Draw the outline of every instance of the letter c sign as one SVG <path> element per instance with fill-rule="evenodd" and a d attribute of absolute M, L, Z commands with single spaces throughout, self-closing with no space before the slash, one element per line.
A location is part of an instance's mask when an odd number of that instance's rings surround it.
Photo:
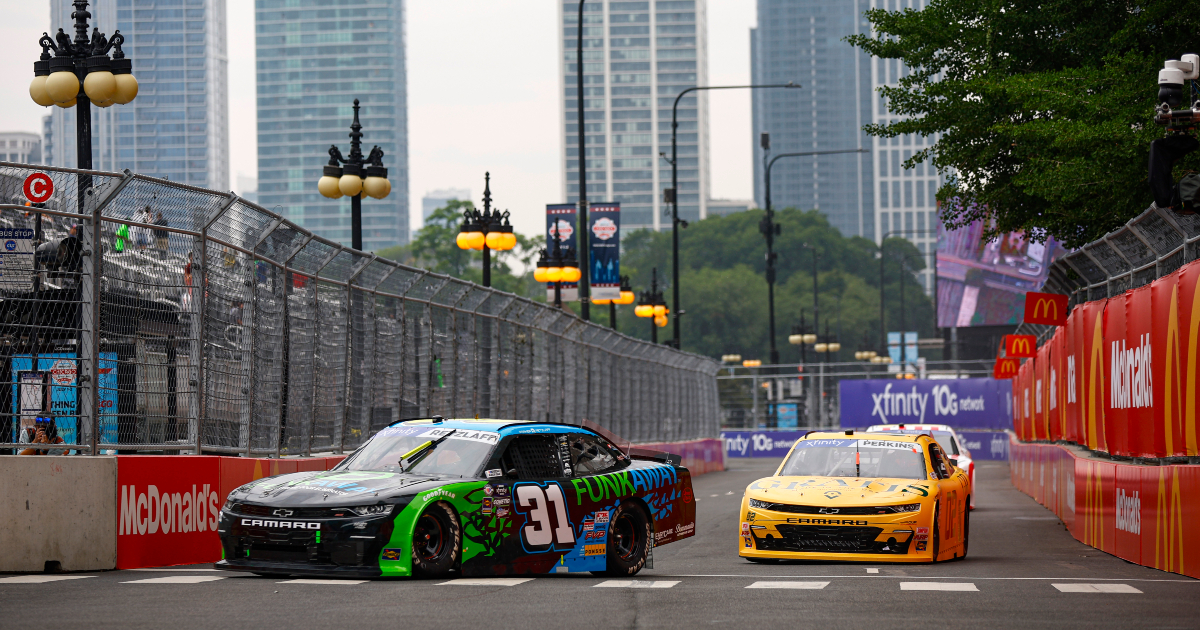
<path fill-rule="evenodd" d="M 54 191 L 54 187 L 53 182 L 49 175 L 42 173 L 32 173 L 24 180 L 23 189 L 24 196 L 32 203 L 42 203 L 48 200 L 52 195 Z"/>

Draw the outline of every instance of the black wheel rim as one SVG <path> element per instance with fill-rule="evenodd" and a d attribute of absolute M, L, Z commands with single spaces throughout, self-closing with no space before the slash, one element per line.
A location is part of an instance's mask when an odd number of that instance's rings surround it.
<path fill-rule="evenodd" d="M 636 521 L 630 513 L 622 513 L 612 525 L 613 542 L 619 558 L 624 561 L 629 561 L 635 559 L 640 551 L 643 536 L 639 533 Z"/>
<path fill-rule="evenodd" d="M 429 514 L 421 515 L 414 530 L 413 545 L 414 551 L 419 559 L 428 561 L 438 558 L 441 554 L 445 546 L 445 530 L 440 520 Z"/>

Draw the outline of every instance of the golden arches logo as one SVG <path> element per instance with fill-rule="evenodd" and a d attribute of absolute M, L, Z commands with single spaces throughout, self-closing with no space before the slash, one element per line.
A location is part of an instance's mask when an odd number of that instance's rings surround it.
<path fill-rule="evenodd" d="M 1017 355 L 1017 356 L 1030 354 L 1032 351 L 1030 342 L 1022 336 L 1011 339 L 1011 348 L 1012 354 Z"/>
<path fill-rule="evenodd" d="M 1179 328 L 1178 305 L 1178 284 L 1172 287 L 1168 314 L 1164 382 L 1164 433 L 1166 454 L 1171 455 L 1175 453 L 1174 437 L 1176 428 L 1182 426 L 1184 434 L 1184 448 L 1188 456 L 1198 455 L 1196 427 L 1196 388 L 1189 385 L 1197 377 L 1197 342 L 1200 338 L 1200 286 L 1194 287 L 1188 332 L 1189 339 L 1186 366 L 1182 365 L 1183 357 L 1179 347 L 1181 334 Z M 1196 285 L 1200 285 L 1199 276 Z"/>
<path fill-rule="evenodd" d="M 1092 462 L 1086 462 L 1086 477 L 1084 491 L 1083 515 L 1084 519 L 1082 542 L 1102 550 L 1104 549 L 1103 504 L 1103 486 L 1101 476 L 1096 470 L 1096 464 Z"/>
<path fill-rule="evenodd" d="M 1046 319 L 1059 320 L 1058 305 L 1055 300 L 1047 298 L 1038 298 L 1035 303 L 1032 314 L 1032 318 L 1037 319 Z"/>
<path fill-rule="evenodd" d="M 1104 370 L 1105 364 L 1103 351 L 1104 347 L 1103 326 L 1103 312 L 1096 316 L 1093 330 L 1091 348 L 1089 356 L 1089 369 L 1087 394 L 1086 435 L 1088 448 L 1093 450 L 1106 448 L 1104 420 L 1104 399 L 1105 385 Z"/>
<path fill-rule="evenodd" d="M 1180 573 L 1184 573 L 1184 557 L 1183 548 L 1184 534 L 1182 522 L 1183 511 L 1180 492 L 1179 471 L 1177 467 L 1171 467 L 1172 476 L 1169 497 L 1165 470 L 1159 470 L 1158 491 L 1156 509 L 1155 550 L 1154 567 L 1162 570 Z"/>

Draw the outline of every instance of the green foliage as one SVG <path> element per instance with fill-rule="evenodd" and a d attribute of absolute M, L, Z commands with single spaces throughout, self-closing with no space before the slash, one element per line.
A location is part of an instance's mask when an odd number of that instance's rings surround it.
<path fill-rule="evenodd" d="M 1152 121 L 1157 92 L 1157 71 L 1164 61 L 1194 50 L 1200 26 L 1200 10 L 1172 0 L 931 0 L 923 11 L 866 11 L 876 34 L 850 36 L 846 40 L 878 58 L 899 59 L 912 70 L 897 86 L 880 88 L 889 110 L 905 118 L 885 125 L 866 125 L 866 131 L 881 138 L 909 134 L 936 138 L 936 144 L 914 154 L 906 167 L 931 158 L 940 171 L 952 176 L 938 193 L 948 225 L 957 226 L 982 218 L 992 221 L 992 234 L 1028 229 L 1035 237 L 1054 236 L 1072 248 L 1099 237 L 1144 210 L 1151 200 L 1146 177 L 1150 142 L 1164 134 Z M 1181 161 L 1176 171 L 1200 168 L 1200 152 Z"/>
<path fill-rule="evenodd" d="M 411 244 L 380 250 L 378 255 L 406 264 L 477 283 L 482 283 L 482 251 L 462 251 L 456 243 L 464 211 L 475 208 L 471 201 L 450 200 L 446 206 L 437 209 L 426 219 L 425 224 L 416 234 Z M 538 297 L 544 292 L 539 284 L 533 281 L 531 271 L 519 276 L 514 273 L 511 263 L 519 262 L 525 269 L 530 269 L 544 243 L 544 237 L 529 237 L 516 233 L 517 244 L 512 251 L 490 251 L 492 270 L 492 288 L 521 295 Z"/>
<path fill-rule="evenodd" d="M 751 211 L 698 221 L 680 233 L 681 285 L 683 349 L 715 357 L 728 353 L 767 360 L 769 356 L 767 292 L 765 277 L 765 242 L 757 228 L 763 212 Z M 837 335 L 842 346 L 840 360 L 851 360 L 860 344 L 879 351 L 879 260 L 875 255 L 878 248 L 867 239 L 843 237 L 819 212 L 788 209 L 775 213 L 783 234 L 776 239 L 777 263 L 776 308 L 778 346 L 782 361 L 799 361 L 799 350 L 787 344 L 787 336 L 802 314 L 811 328 L 813 302 L 812 253 L 804 244 L 814 245 L 818 253 L 817 268 L 818 300 L 821 334 Z M 907 256 L 909 273 L 904 275 L 905 321 L 909 330 L 917 330 L 923 338 L 935 335 L 933 306 L 911 272 L 923 269 L 921 254 L 907 241 L 894 237 L 885 244 L 884 285 L 888 330 L 900 330 L 900 259 Z M 671 233 L 644 231 L 623 235 L 622 273 L 630 275 L 636 293 L 649 289 L 652 268 L 658 268 L 659 285 L 670 306 L 672 299 L 670 284 Z M 627 334 L 649 340 L 650 321 L 632 316 L 633 306 L 619 307 L 619 329 Z M 594 321 L 607 324 L 606 306 L 594 310 Z M 673 322 L 659 330 L 659 341 L 671 338 Z"/>

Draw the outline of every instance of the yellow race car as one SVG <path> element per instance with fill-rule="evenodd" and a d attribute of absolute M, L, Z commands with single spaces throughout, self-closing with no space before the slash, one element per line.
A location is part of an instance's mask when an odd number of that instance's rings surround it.
<path fill-rule="evenodd" d="M 966 557 L 968 543 L 971 484 L 967 473 L 953 465 L 932 436 L 847 431 L 843 432 L 810 432 L 796 442 L 774 475 L 760 479 L 747 486 L 742 503 L 738 548 L 740 556 L 755 562 L 791 559 L 834 561 L 907 562 L 934 562 Z"/>

